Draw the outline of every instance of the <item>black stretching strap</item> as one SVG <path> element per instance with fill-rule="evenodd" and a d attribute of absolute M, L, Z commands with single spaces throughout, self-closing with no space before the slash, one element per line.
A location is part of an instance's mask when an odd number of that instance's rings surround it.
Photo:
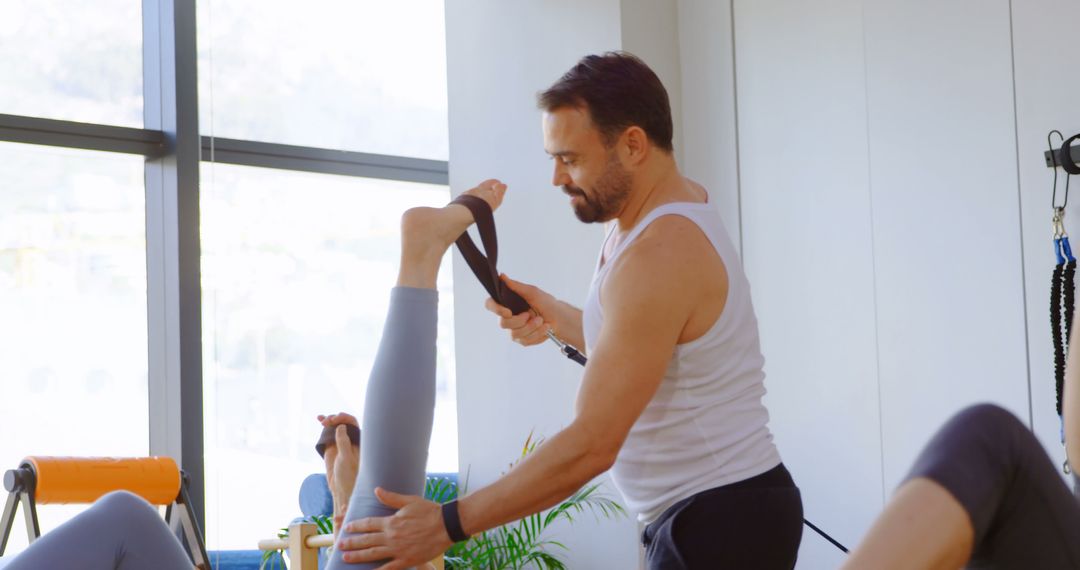
<path fill-rule="evenodd" d="M 496 266 L 498 254 L 497 236 L 491 208 L 484 199 L 462 194 L 450 202 L 467 207 L 473 215 L 487 256 L 480 252 L 467 232 L 463 232 L 456 242 L 457 247 L 474 274 L 494 301 L 507 308 L 515 315 L 532 310 L 528 303 L 501 280 Z M 549 330 L 546 334 L 558 347 L 564 356 L 584 366 L 587 361 L 586 357 L 574 347 L 561 341 Z"/>
<path fill-rule="evenodd" d="M 496 232 L 491 208 L 485 200 L 469 195 L 460 195 L 451 202 L 465 206 L 472 212 L 487 256 L 482 255 L 466 230 L 456 241 L 457 247 L 476 277 L 495 301 L 510 310 L 515 315 L 531 310 L 530 306 L 500 279 L 496 266 L 498 252 Z M 573 347 L 564 343 L 549 333 L 549 337 L 557 344 L 564 355 L 584 366 L 587 361 L 586 357 Z M 843 552 L 847 553 L 848 549 L 809 521 L 804 518 L 805 524 Z M 448 514 L 444 506 L 444 518 Z"/>
<path fill-rule="evenodd" d="M 330 445 L 336 445 L 336 426 L 325 426 L 322 431 L 316 444 L 315 448 L 320 457 L 324 457 L 326 448 Z M 344 424 L 349 438 L 352 445 L 360 446 L 361 431 L 358 426 L 351 424 Z"/>
<path fill-rule="evenodd" d="M 469 209 L 473 216 L 483 245 L 487 255 L 481 254 L 466 230 L 456 241 L 456 245 L 472 271 L 493 299 L 516 315 L 530 310 L 529 305 L 500 279 L 496 268 L 498 249 L 495 227 L 491 207 L 483 199 L 469 195 L 460 195 L 450 203 L 462 205 Z"/>

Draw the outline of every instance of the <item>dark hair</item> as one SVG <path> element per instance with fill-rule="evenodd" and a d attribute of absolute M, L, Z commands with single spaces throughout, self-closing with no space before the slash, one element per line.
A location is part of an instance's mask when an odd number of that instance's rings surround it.
<path fill-rule="evenodd" d="M 562 108 L 585 108 L 606 144 L 610 146 L 627 127 L 636 126 L 641 127 L 656 146 L 670 153 L 673 149 L 673 126 L 668 94 L 656 74 L 642 61 L 630 53 L 619 51 L 584 57 L 552 86 L 538 95 L 538 106 L 549 112 Z"/>

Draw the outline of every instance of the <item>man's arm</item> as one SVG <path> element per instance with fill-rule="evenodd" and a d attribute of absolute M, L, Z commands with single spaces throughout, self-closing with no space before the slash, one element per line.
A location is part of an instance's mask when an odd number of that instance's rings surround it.
<path fill-rule="evenodd" d="M 560 318 L 557 327 L 553 327 L 553 332 L 563 341 L 575 347 L 583 354 L 586 352 L 586 348 L 583 330 L 583 315 L 582 310 L 562 300 L 557 302 L 561 305 Z"/>
<path fill-rule="evenodd" d="M 474 534 L 520 518 L 557 504 L 596 476 L 611 467 L 629 431 L 657 390 L 681 333 L 693 310 L 701 286 L 695 266 L 701 259 L 695 248 L 688 248 L 677 232 L 666 232 L 646 239 L 640 238 L 622 255 L 606 280 L 601 295 L 608 310 L 597 345 L 588 363 L 578 397 L 576 417 L 570 425 L 550 439 L 500 480 L 458 501 L 464 532 Z"/>

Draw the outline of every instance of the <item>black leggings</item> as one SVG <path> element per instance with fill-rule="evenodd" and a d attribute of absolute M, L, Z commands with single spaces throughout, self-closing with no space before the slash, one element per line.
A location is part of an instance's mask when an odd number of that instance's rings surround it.
<path fill-rule="evenodd" d="M 917 460 L 907 479 L 926 477 L 945 487 L 967 511 L 974 528 L 974 542 L 970 568 L 1024 569 L 1029 568 L 1080 568 L 1080 505 L 1062 480 L 1052 462 L 1036 438 L 1015 416 L 998 406 L 983 404 L 965 409 L 947 422 L 932 439 Z"/>
<path fill-rule="evenodd" d="M 661 514 L 657 520 L 647 526 L 642 536 L 649 570 L 748 569 L 789 570 L 794 567 L 802 534 L 803 513 L 800 493 L 786 468 L 781 464 L 767 472 L 743 481 L 704 491 L 676 503 Z"/>

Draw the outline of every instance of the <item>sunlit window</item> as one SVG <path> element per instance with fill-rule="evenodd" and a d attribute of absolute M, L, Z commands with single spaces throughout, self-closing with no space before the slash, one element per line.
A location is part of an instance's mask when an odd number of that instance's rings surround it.
<path fill-rule="evenodd" d="M 4 363 L 0 412 L 0 471 L 12 468 L 26 455 L 144 456 L 150 451 L 149 414 L 166 414 L 170 445 L 190 427 L 173 416 L 198 412 L 190 402 L 148 400 L 148 388 L 174 389 L 179 378 L 148 374 L 177 363 L 172 334 L 184 341 L 191 332 L 171 322 L 151 328 L 147 316 L 147 249 L 166 258 L 163 286 L 170 292 L 181 286 L 188 264 L 170 264 L 196 248 L 183 238 L 199 219 L 202 288 L 203 400 L 206 511 L 203 523 L 209 549 L 250 549 L 298 516 L 297 495 L 302 479 L 324 468 L 314 449 L 317 414 L 344 411 L 360 416 L 398 265 L 400 215 L 408 207 L 444 205 L 449 199 L 448 186 L 220 164 L 212 151 L 202 154 L 199 211 L 173 205 L 171 192 L 189 192 L 187 166 L 169 162 L 175 149 L 149 142 L 170 134 L 109 127 L 143 127 L 144 79 L 194 77 L 190 58 L 197 57 L 199 135 L 214 141 L 239 138 L 244 148 L 293 145 L 312 156 L 328 156 L 312 148 L 365 153 L 364 164 L 393 162 L 399 174 L 420 163 L 426 181 L 446 167 L 448 138 L 444 17 L 442 0 L 395 2 L 248 0 L 204 0 L 194 3 L 198 52 L 185 53 L 184 8 L 152 15 L 144 49 L 143 0 L 63 2 L 0 1 L 0 114 L 5 116 L 0 145 L 0 361 Z M 437 472 L 457 471 L 451 272 L 447 262 L 438 279 L 440 298 L 436 412 L 427 469 Z M 146 86 L 169 125 L 195 124 L 195 107 L 191 97 L 173 97 L 167 79 Z M 146 223 L 146 161 L 156 159 L 151 171 L 167 204 Z M 86 507 L 39 507 L 44 533 Z M 20 517 L 5 557 L 26 547 Z M 148 342 L 167 347 L 149 361 Z M 181 295 L 180 311 L 195 307 L 193 298 Z M 155 450 L 169 447 L 155 438 Z"/>
<path fill-rule="evenodd" d="M 205 135 L 443 160 L 448 156 L 445 38 L 442 0 L 381 1 L 317 0 L 301 4 L 286 0 L 207 0 L 199 2 L 200 94 L 201 126 Z"/>
<path fill-rule="evenodd" d="M 142 36 L 141 0 L 101 0 L 74 2 L 27 0 L 3 0 L 0 4 L 0 74 L 4 87 L 0 89 L 0 113 L 136 127 L 143 126 Z"/>
<path fill-rule="evenodd" d="M 0 364 L 3 374 L 0 402 L 0 470 L 13 469 L 28 455 L 98 455 L 139 456 L 148 453 L 146 272 L 142 157 L 0 143 L 0 334 Z M 43 531 L 53 528 L 82 509 L 45 505 L 38 507 Z M 7 554 L 19 552 L 27 544 L 20 518 Z"/>
<path fill-rule="evenodd" d="M 407 207 L 443 205 L 450 197 L 444 186 L 290 172 L 204 163 L 202 189 L 204 388 L 207 491 L 207 539 L 212 548 L 248 548 L 297 515 L 297 492 L 303 478 L 324 468 L 312 445 L 321 428 L 314 419 L 317 414 L 345 411 L 361 416 L 368 376 L 375 357 L 399 263 L 400 215 Z M 457 471 L 456 415 L 454 384 L 451 270 L 448 257 L 438 278 L 440 300 L 435 427 L 429 453 L 429 471 Z"/>

